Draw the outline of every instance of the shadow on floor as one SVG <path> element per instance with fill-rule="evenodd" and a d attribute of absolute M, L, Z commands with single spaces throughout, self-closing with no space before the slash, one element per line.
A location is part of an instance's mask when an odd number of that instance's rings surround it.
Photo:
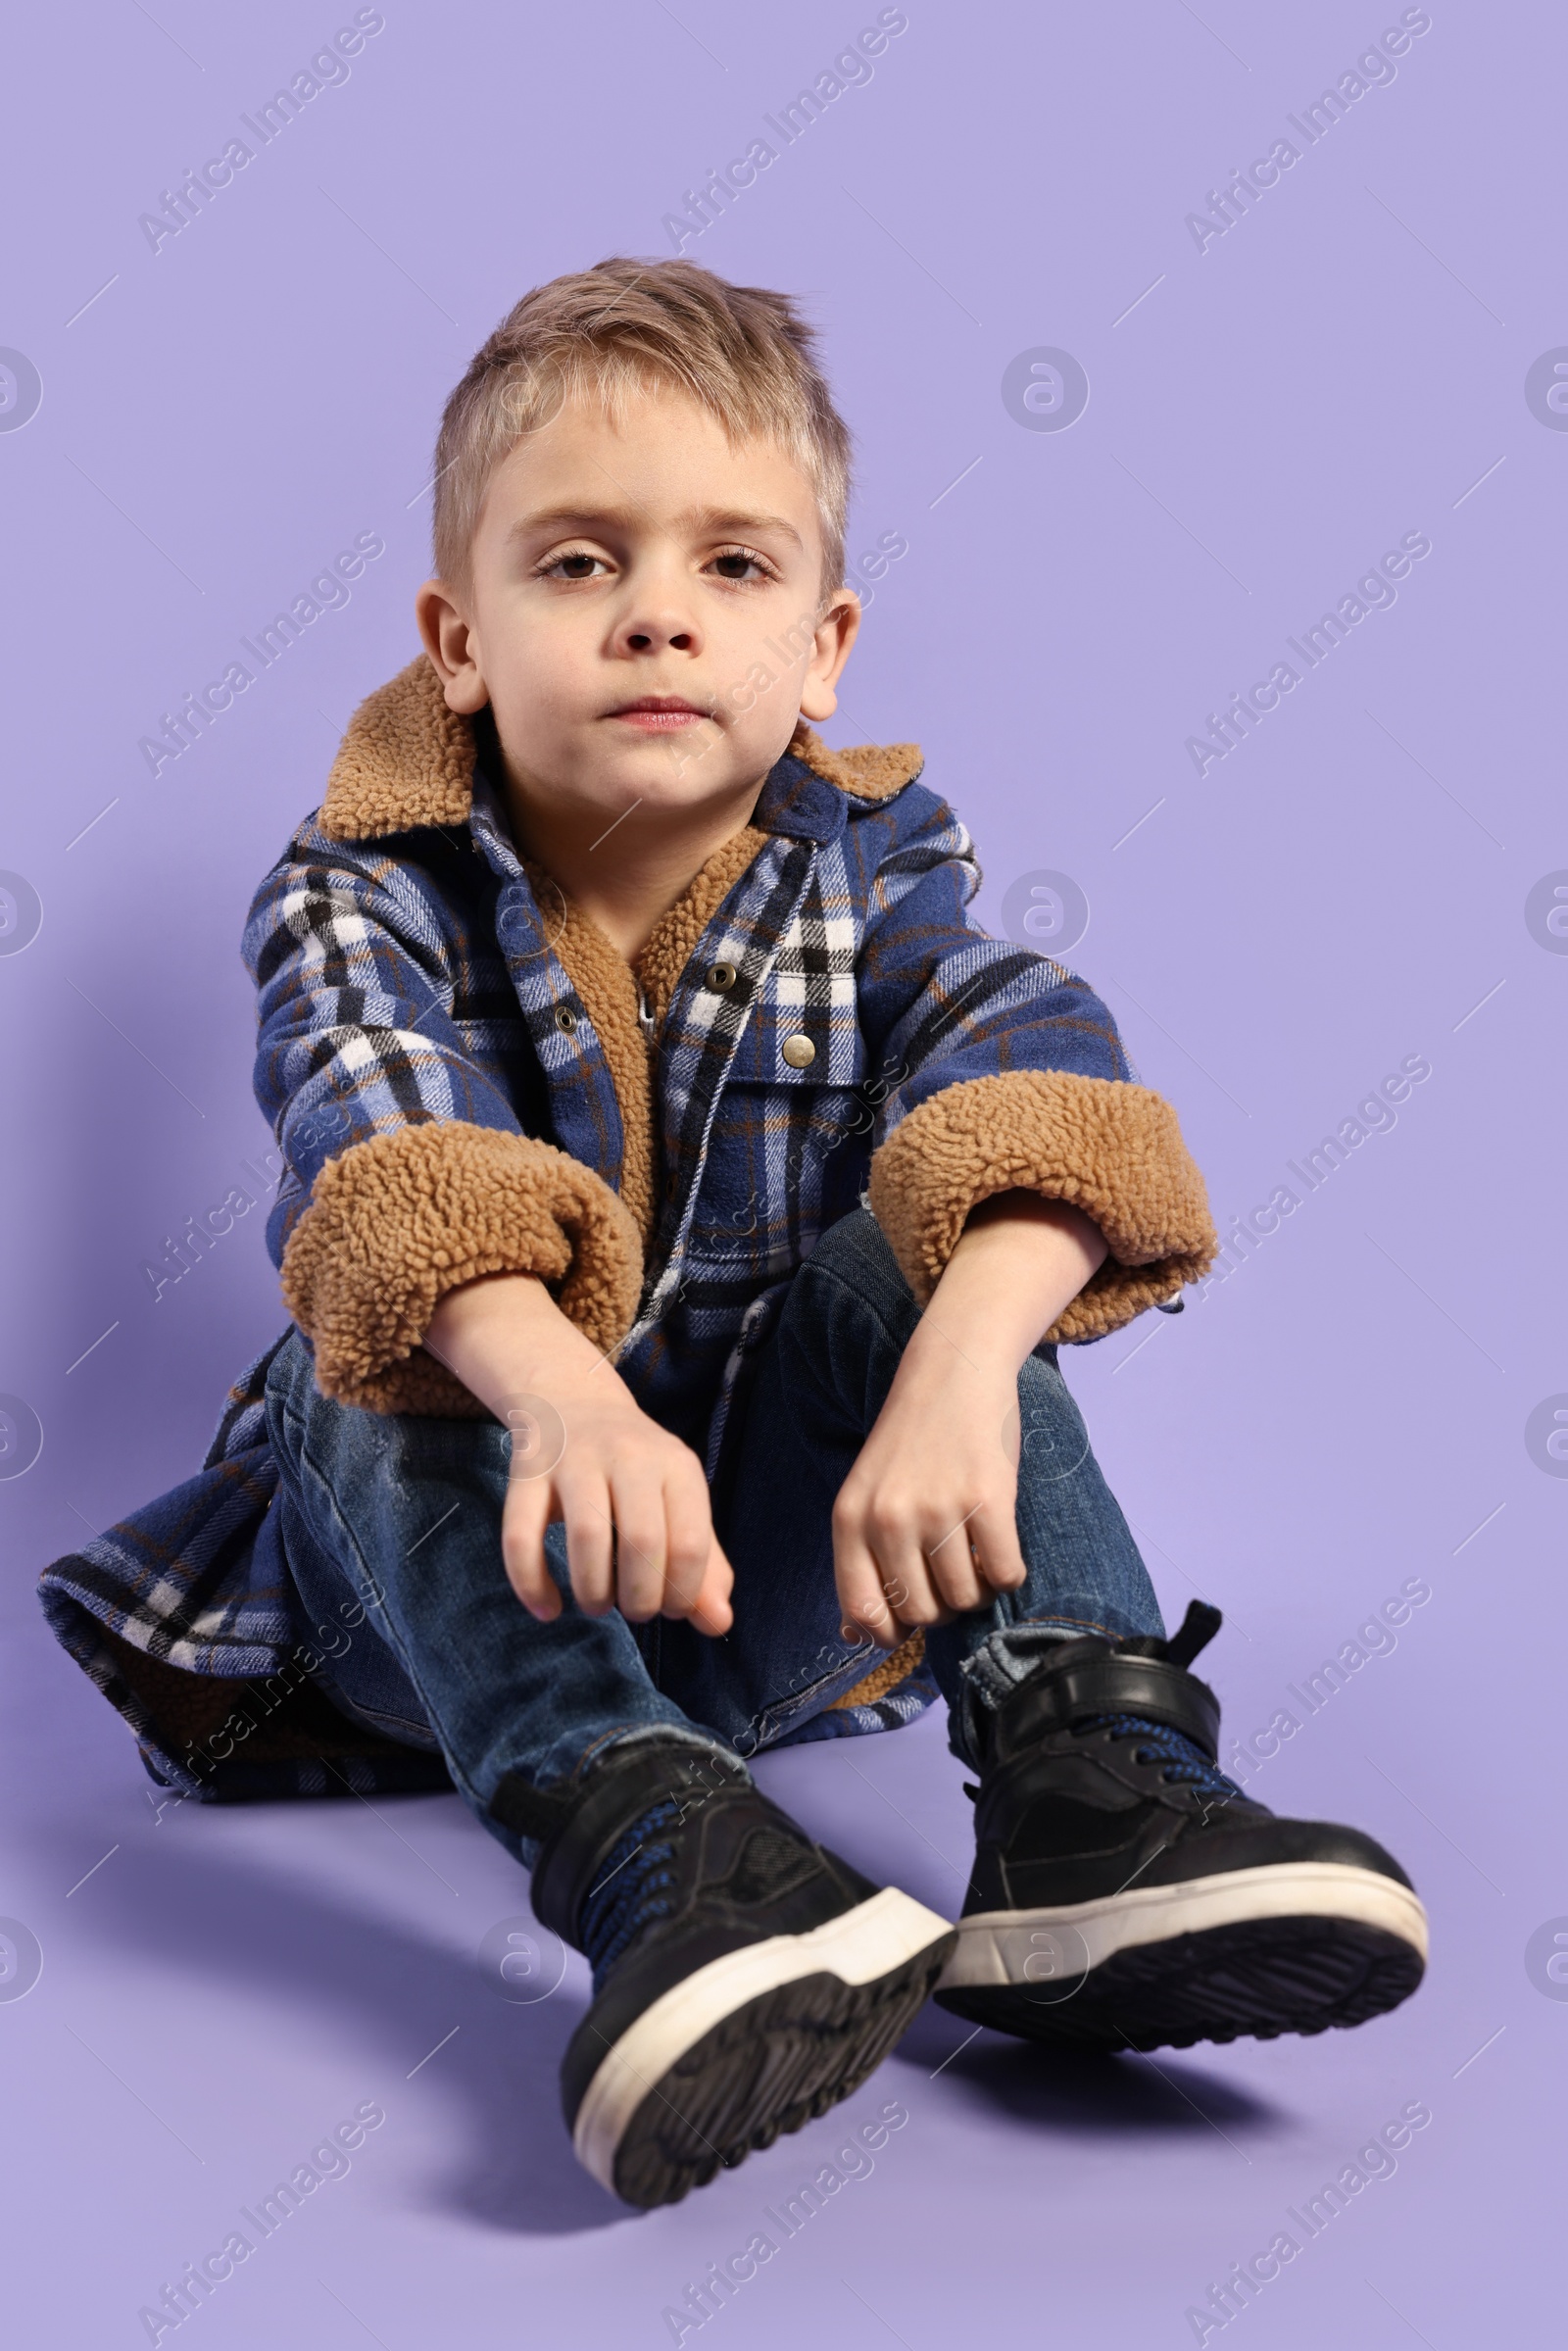
<path fill-rule="evenodd" d="M 1200 2134 L 1215 2131 L 1234 2138 L 1271 2136 L 1294 2123 L 1288 2111 L 1193 2063 L 1188 2053 L 1164 2050 L 1155 2055 L 1102 2055 L 1052 2048 L 965 2023 L 929 2003 L 900 2043 L 893 2061 L 948 2080 L 1011 2122 L 1034 2126 L 1062 2135 Z"/>
<path fill-rule="evenodd" d="M 489 1991 L 470 1957 L 423 1936 L 407 1923 L 337 1901 L 304 1879 L 275 1873 L 252 1858 L 223 1858 L 207 1842 L 200 1848 L 140 1852 L 134 1873 L 107 1873 L 96 1884 L 95 1912 L 105 1950 L 145 1957 L 176 1980 L 189 1976 L 262 1998 L 255 2033 L 282 2032 L 281 2001 L 339 2022 L 346 2040 L 370 2054 L 396 2088 L 443 2035 L 457 2033 L 432 2062 L 443 2089 L 462 2111 L 465 2156 L 459 2169 L 431 2186 L 433 2206 L 509 2233 L 557 2235 L 607 2228 L 629 2217 L 627 2209 L 598 2186 L 573 2160 L 560 2106 L 557 2069 L 582 2005 L 569 1982 L 537 2005 L 512 2005 Z M 192 2052 L 169 2049 L 165 2062 L 186 2064 Z M 517 1912 L 527 1908 L 520 1882 Z"/>

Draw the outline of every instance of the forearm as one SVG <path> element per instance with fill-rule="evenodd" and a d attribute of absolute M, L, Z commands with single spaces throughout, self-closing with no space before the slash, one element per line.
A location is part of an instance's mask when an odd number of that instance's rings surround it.
<path fill-rule="evenodd" d="M 1071 1203 L 1016 1189 L 988 1199 L 971 1211 L 908 1349 L 919 1357 L 956 1349 L 969 1360 L 1004 1369 L 1011 1378 L 1105 1258 L 1107 1246 L 1098 1227 Z"/>
<path fill-rule="evenodd" d="M 621 1384 L 597 1347 L 561 1310 L 540 1279 L 528 1275 L 504 1275 L 475 1280 L 446 1294 L 435 1306 L 423 1343 L 498 1418 L 505 1419 L 508 1403 L 521 1394 L 550 1395 L 552 1388 L 577 1385 L 599 1372 L 607 1389 Z"/>

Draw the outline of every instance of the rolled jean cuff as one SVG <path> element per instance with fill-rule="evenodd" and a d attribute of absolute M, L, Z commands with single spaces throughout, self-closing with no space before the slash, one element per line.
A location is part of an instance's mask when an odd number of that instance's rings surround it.
<path fill-rule="evenodd" d="M 1065 1640 L 1125 1637 L 1113 1627 L 1075 1619 L 1036 1620 L 995 1630 L 960 1663 L 961 1687 L 958 1704 L 951 1711 L 950 1745 L 960 1760 L 977 1770 L 980 1744 L 977 1735 L 979 1711 L 995 1712 L 1035 1668 L 1053 1645 Z"/>
<path fill-rule="evenodd" d="M 744 1759 L 719 1737 L 666 1721 L 628 1725 L 606 1733 L 596 1739 L 568 1776 L 546 1783 L 538 1792 L 548 1799 L 564 1796 L 570 1802 L 583 1792 L 585 1783 L 600 1764 L 617 1756 L 622 1748 L 652 1742 L 661 1747 L 677 1746 L 719 1759 L 728 1775 L 750 1784 L 751 1775 Z M 491 1789 L 482 1814 L 485 1826 L 531 1873 L 547 1840 L 508 1825 L 502 1816 L 497 1789 Z"/>
<path fill-rule="evenodd" d="M 718 1735 L 706 1732 L 697 1726 L 686 1727 L 662 1722 L 630 1725 L 602 1737 L 583 1757 L 567 1786 L 575 1792 L 588 1773 L 606 1758 L 634 1743 L 645 1742 L 691 1747 L 700 1752 L 717 1754 L 730 1772 L 749 1782 L 751 1777 L 746 1760 Z"/>

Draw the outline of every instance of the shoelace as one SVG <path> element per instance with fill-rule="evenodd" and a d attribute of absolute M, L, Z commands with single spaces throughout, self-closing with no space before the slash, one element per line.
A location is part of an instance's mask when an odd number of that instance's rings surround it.
<path fill-rule="evenodd" d="M 667 1832 L 679 1823 L 683 1809 L 673 1798 L 664 1797 L 631 1825 L 606 1858 L 583 1904 L 578 1927 L 582 1949 L 592 1965 L 595 1993 L 628 1944 L 655 1919 L 668 1914 L 672 1903 L 674 1844 Z"/>
<path fill-rule="evenodd" d="M 1224 1800 L 1241 1796 L 1242 1790 L 1191 1738 L 1172 1727 L 1131 1714 L 1107 1714 L 1091 1717 L 1074 1726 L 1078 1732 L 1107 1731 L 1112 1739 L 1138 1737 L 1143 1741 L 1136 1751 L 1136 1759 L 1143 1764 L 1162 1763 L 1161 1776 L 1168 1785 L 1191 1785 L 1202 1794 Z"/>

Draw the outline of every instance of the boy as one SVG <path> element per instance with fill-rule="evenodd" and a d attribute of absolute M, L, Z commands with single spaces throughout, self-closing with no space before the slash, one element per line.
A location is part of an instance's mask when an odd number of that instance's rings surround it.
<path fill-rule="evenodd" d="M 977 929 L 970 841 L 905 746 L 833 753 L 817 740 L 859 622 L 842 563 L 850 443 L 791 303 L 681 263 L 610 262 L 528 295 L 480 351 L 447 407 L 437 456 L 434 577 L 416 599 L 424 653 L 356 714 L 315 815 L 261 887 L 245 940 L 261 1010 L 257 1089 L 285 1161 L 269 1236 L 295 1326 L 236 1392 L 204 1475 L 44 1579 L 55 1627 L 137 1727 L 154 1777 L 187 1794 L 452 1783 L 531 1875 L 536 1914 L 592 1961 L 595 1998 L 564 2058 L 564 2100 L 580 2160 L 631 2203 L 662 2204 L 845 2096 L 884 2055 L 931 1988 L 958 2014 L 1029 2036 L 1108 2049 L 1350 2025 L 1398 2003 L 1422 1975 L 1425 1918 L 1397 1863 L 1356 1831 L 1275 1820 L 1217 1770 L 1218 1705 L 1188 1668 L 1220 1620 L 1198 1604 L 1173 1640 L 1056 1366 L 1056 1345 L 1109 1332 L 1203 1274 L 1215 1249 L 1202 1187 L 1167 1103 L 1134 1082 L 1109 1013 L 1074 974 Z M 977 1788 L 975 1870 L 958 1929 L 822 1850 L 755 1788 L 744 1759 L 764 1746 L 890 1726 L 941 1694 Z"/>

